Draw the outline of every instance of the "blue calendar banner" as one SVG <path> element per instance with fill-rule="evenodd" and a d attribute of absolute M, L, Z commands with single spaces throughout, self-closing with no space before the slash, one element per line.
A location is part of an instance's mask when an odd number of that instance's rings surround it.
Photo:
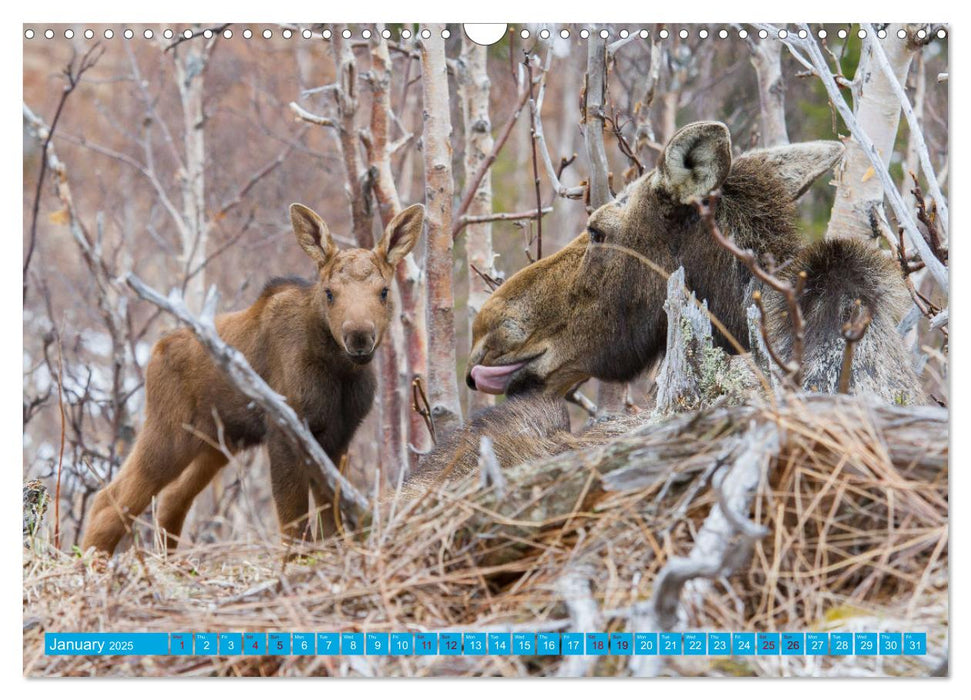
<path fill-rule="evenodd" d="M 45 633 L 45 655 L 75 655 L 98 656 L 121 655 L 169 655 L 169 633 Z"/>
<path fill-rule="evenodd" d="M 698 656 L 699 655 L 705 655 L 707 650 L 707 637 L 706 633 L 700 632 L 687 632 L 683 634 L 683 651 L 684 655 Z"/>
<path fill-rule="evenodd" d="M 700 632 L 637 633 L 473 632 L 414 633 L 410 632 L 327 632 L 121 633 L 47 633 L 44 638 L 47 655 L 163 655 L 232 656 L 236 655 L 407 656 L 461 655 L 524 656 L 582 655 L 601 656 L 657 655 L 674 656 L 782 655 L 789 656 L 868 656 L 923 655 L 927 653 L 927 632 Z"/>
<path fill-rule="evenodd" d="M 173 655 L 193 655 L 193 635 L 189 633 L 172 633 L 170 636 L 170 653 Z"/>
<path fill-rule="evenodd" d="M 531 633 L 513 633 L 512 637 L 513 655 L 528 656 L 536 655 L 536 635 Z"/>

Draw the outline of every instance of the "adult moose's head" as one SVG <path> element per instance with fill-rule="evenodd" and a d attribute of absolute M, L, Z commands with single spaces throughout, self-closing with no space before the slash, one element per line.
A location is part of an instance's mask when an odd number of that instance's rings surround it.
<path fill-rule="evenodd" d="M 318 279 L 314 294 L 314 301 L 336 342 L 353 362 L 363 364 L 370 362 L 391 320 L 392 309 L 390 287 L 396 266 L 411 251 L 421 234 L 424 218 L 424 207 L 419 204 L 412 205 L 398 214 L 388 225 L 379 243 L 372 250 L 362 249 L 339 250 L 331 237 L 326 224 L 318 214 L 302 204 L 291 204 L 290 212 L 293 229 L 299 244 L 318 267 Z"/>
<path fill-rule="evenodd" d="M 664 352 L 666 336 L 666 276 L 683 265 L 688 284 L 744 347 L 748 341 L 744 311 L 751 272 L 714 242 L 691 201 L 717 189 L 722 191 L 715 221 L 744 248 L 750 248 L 781 263 L 791 259 L 802 246 L 795 228 L 795 200 L 842 156 L 844 146 L 835 142 L 811 142 L 750 152 L 734 159 L 728 127 L 718 122 L 698 122 L 682 128 L 672 138 L 660 156 L 657 167 L 629 185 L 622 194 L 590 215 L 585 231 L 562 250 L 521 270 L 496 290 L 475 319 L 467 382 L 471 388 L 493 393 L 517 393 L 536 388 L 562 394 L 587 377 L 626 382 L 653 363 Z M 718 333 L 716 343 L 730 350 L 730 342 Z"/>

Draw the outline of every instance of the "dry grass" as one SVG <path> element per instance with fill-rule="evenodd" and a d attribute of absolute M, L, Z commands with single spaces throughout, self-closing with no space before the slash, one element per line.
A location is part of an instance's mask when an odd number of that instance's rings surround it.
<path fill-rule="evenodd" d="M 727 458 L 726 446 L 757 421 L 778 426 L 781 450 L 771 462 L 755 497 L 751 518 L 769 528 L 746 568 L 728 578 L 690 582 L 683 593 L 683 629 L 927 631 L 927 657 L 736 657 L 716 658 L 665 657 L 653 671 L 665 675 L 930 675 L 946 657 L 948 609 L 948 415 L 944 409 L 876 407 L 843 397 L 794 400 L 786 407 L 723 407 L 663 420 L 629 417 L 620 437 L 605 429 L 594 447 L 507 470 L 504 495 L 479 487 L 476 476 L 405 499 L 388 496 L 369 530 L 325 542 L 288 561 L 282 546 L 263 542 L 236 542 L 181 549 L 173 557 L 151 548 L 119 554 L 103 572 L 88 559 L 53 551 L 41 534 L 24 555 L 24 673 L 33 676 L 122 675 L 342 675 L 409 676 L 450 675 L 552 675 L 562 670 L 560 657 L 131 657 L 99 658 L 43 656 L 44 631 L 316 631 L 569 630 L 581 619 L 603 631 L 633 631 L 632 617 L 651 596 L 655 576 L 672 555 L 686 555 L 716 496 L 708 480 Z M 623 657 L 589 657 L 579 671 L 596 675 L 627 675 L 639 669 Z M 564 600 L 565 579 L 589 581 L 589 600 Z"/>

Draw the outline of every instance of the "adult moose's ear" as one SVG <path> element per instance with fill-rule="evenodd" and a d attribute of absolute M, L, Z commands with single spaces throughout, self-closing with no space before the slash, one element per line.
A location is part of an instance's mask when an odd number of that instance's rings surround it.
<path fill-rule="evenodd" d="M 686 126 L 676 132 L 665 148 L 658 163 L 655 184 L 669 193 L 678 201 L 686 204 L 696 197 L 703 197 L 713 190 L 718 189 L 727 177 L 732 166 L 731 137 L 728 128 L 720 122 L 697 122 Z"/>
<path fill-rule="evenodd" d="M 415 204 L 402 211 L 391 220 L 386 228 L 381 240 L 375 248 L 375 252 L 380 256 L 383 256 L 392 267 L 396 266 L 412 249 L 418 241 L 423 229 L 425 208 L 420 204 Z"/>
<path fill-rule="evenodd" d="M 790 199 L 794 201 L 804 194 L 818 177 L 833 168 L 846 151 L 844 145 L 836 141 L 816 141 L 756 150 L 740 156 L 739 160 L 750 160 L 758 162 L 761 167 L 774 172 L 778 175 Z"/>
<path fill-rule="evenodd" d="M 310 258 L 316 263 L 318 267 L 322 267 L 338 252 L 338 248 L 331 238 L 328 227 L 319 215 L 308 207 L 298 203 L 290 204 L 290 214 L 293 231 L 299 244 Z"/>

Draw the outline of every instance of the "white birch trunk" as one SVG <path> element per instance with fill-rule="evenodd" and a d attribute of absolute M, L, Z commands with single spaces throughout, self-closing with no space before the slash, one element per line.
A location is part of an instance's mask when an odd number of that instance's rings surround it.
<path fill-rule="evenodd" d="M 456 370 L 453 282 L 452 202 L 454 187 L 451 164 L 451 130 L 449 92 L 444 41 L 441 35 L 444 25 L 429 24 L 430 38 L 421 40 L 420 49 L 421 58 L 424 132 L 421 140 L 425 171 L 426 220 L 427 237 L 425 267 L 427 278 L 428 302 L 426 313 L 428 336 L 428 394 L 437 434 L 441 438 L 460 424 L 462 415 L 458 397 Z"/>
<path fill-rule="evenodd" d="M 900 40 L 896 34 L 902 27 L 911 32 L 916 31 L 916 25 L 893 25 L 886 27 L 887 38 L 882 40 L 871 36 L 865 40 L 859 65 L 854 80 L 858 82 L 854 89 L 854 114 L 862 130 L 869 136 L 885 164 L 890 164 L 900 119 L 901 106 L 888 78 L 872 58 L 871 42 L 878 41 L 883 48 L 898 80 L 903 81 L 908 72 L 914 51 L 909 40 Z M 834 206 L 826 233 L 826 238 L 857 238 L 868 239 L 872 236 L 871 211 L 883 204 L 884 192 L 882 181 L 875 176 L 871 162 L 861 146 L 854 138 L 846 141 L 846 156 L 837 171 L 837 189 Z"/>
<path fill-rule="evenodd" d="M 459 77 L 464 120 L 464 136 L 465 156 L 464 160 L 465 180 L 467 184 L 491 153 L 494 144 L 489 107 L 490 83 L 487 72 L 487 47 L 479 45 L 464 35 Z M 475 317 L 489 296 L 490 290 L 483 279 L 473 271 L 472 266 L 493 277 L 497 276 L 494 266 L 491 222 L 470 224 L 464 229 L 469 287 L 467 306 L 468 337 L 472 338 L 472 328 Z M 485 174 L 466 212 L 470 217 L 492 214 L 492 195 L 491 170 Z M 469 391 L 467 407 L 468 414 L 494 404 L 494 396 L 483 392 Z"/>

